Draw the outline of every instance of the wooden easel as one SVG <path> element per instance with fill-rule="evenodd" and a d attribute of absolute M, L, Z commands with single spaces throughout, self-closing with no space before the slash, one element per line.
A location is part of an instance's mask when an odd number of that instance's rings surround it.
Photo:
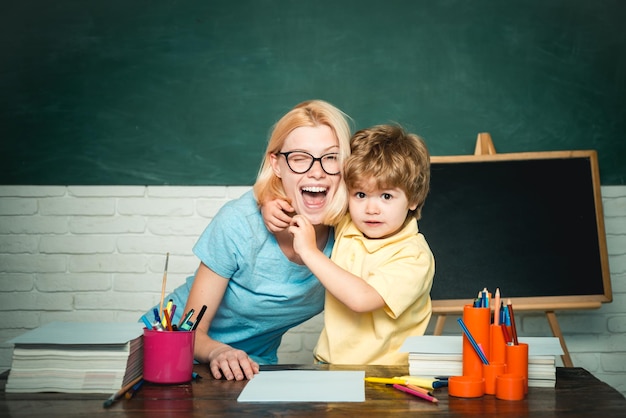
<path fill-rule="evenodd" d="M 544 310 L 545 314 L 552 332 L 553 336 L 558 337 L 564 354 L 561 356 L 564 367 L 574 367 L 554 310 Z M 474 155 L 478 156 L 485 155 L 495 155 L 496 151 L 491 137 L 489 133 L 479 133 L 477 139 Z M 434 335 L 441 335 L 446 321 L 446 314 L 456 312 L 456 309 L 446 309 L 439 311 L 433 307 L 433 313 L 438 315 L 434 331 Z M 566 305 L 563 306 L 564 309 L 592 308 L 597 308 L 601 305 L 598 303 L 590 303 L 592 304 L 582 306 L 578 304 Z M 534 310 L 532 308 L 526 309 L 522 306 L 518 308 L 516 304 L 516 311 Z M 462 313 L 463 307 L 458 307 L 458 313 Z"/>

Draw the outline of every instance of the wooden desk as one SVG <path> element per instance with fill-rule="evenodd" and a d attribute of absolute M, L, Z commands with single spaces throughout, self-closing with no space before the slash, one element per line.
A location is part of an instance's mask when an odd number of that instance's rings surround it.
<path fill-rule="evenodd" d="M 132 400 L 121 399 L 108 409 L 102 408 L 106 395 L 86 395 L 51 393 L 43 394 L 5 394 L 4 389 L 7 373 L 0 382 L 0 417 L 129 417 L 185 417 L 189 416 L 214 417 L 273 416 L 287 417 L 291 416 L 306 417 L 335 416 L 356 417 L 363 416 L 372 417 L 393 416 L 410 413 L 421 416 L 474 416 L 488 417 L 492 416 L 513 417 L 535 416 L 548 417 L 570 416 L 607 417 L 626 416 L 626 399 L 618 392 L 580 368 L 557 368 L 557 388 L 530 388 L 527 398 L 522 401 L 502 401 L 488 395 L 474 399 L 465 399 L 450 397 L 445 389 L 439 389 L 436 393 L 439 403 L 433 404 L 405 394 L 385 385 L 365 383 L 366 402 L 360 403 L 238 403 L 237 398 L 246 383 L 212 379 L 205 365 L 196 365 L 195 370 L 204 378 L 189 384 L 173 386 L 159 386 L 146 383 Z M 332 370 L 365 370 L 368 376 L 391 376 L 407 374 L 407 368 L 374 366 L 366 367 L 344 367 L 332 366 Z M 294 366 L 294 368 L 312 368 L 312 366 Z M 320 369 L 328 369 L 328 366 L 314 366 Z"/>

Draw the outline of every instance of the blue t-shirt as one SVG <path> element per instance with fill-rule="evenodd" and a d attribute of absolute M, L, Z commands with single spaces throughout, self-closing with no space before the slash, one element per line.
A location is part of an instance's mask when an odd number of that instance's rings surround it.
<path fill-rule="evenodd" d="M 195 255 L 209 268 L 229 281 L 225 294 L 208 331 L 209 337 L 244 351 L 260 364 L 272 364 L 277 362 L 277 351 L 283 334 L 291 328 L 322 312 L 324 300 L 324 288 L 306 266 L 296 264 L 289 261 L 279 247 L 275 237 L 266 228 L 251 190 L 240 198 L 226 203 L 207 227 L 193 248 Z M 164 300 L 172 299 L 177 306 L 173 323 L 179 323 L 194 279 L 193 275 Z M 330 257 L 334 240 L 332 230 L 323 253 Z"/>

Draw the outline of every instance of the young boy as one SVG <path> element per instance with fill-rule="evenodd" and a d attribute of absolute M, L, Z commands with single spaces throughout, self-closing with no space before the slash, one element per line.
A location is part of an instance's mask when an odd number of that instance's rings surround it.
<path fill-rule="evenodd" d="M 292 217 L 288 229 L 294 236 L 294 250 L 327 290 L 324 311 L 324 327 L 314 352 L 316 361 L 335 364 L 359 364 L 404 365 L 408 364 L 408 354 L 398 351 L 408 336 L 423 335 L 431 316 L 430 292 L 434 273 L 434 257 L 424 237 L 419 233 L 417 224 L 429 188 L 430 170 L 430 159 L 428 151 L 422 139 L 396 126 L 380 125 L 357 132 L 351 139 L 351 155 L 344 165 L 344 179 L 349 191 L 349 212 L 336 228 L 334 249 L 330 260 L 317 247 L 313 227 L 307 219 L 299 215 Z M 264 216 L 270 228 L 278 229 L 287 225 L 288 216 L 276 208 L 290 212 L 286 201 L 273 205 L 268 203 L 264 209 Z"/>

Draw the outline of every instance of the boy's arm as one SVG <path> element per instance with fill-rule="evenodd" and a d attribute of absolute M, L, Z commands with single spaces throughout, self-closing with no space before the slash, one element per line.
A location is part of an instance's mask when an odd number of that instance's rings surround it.
<path fill-rule="evenodd" d="M 317 248 L 314 227 L 308 220 L 300 215 L 295 215 L 289 230 L 294 236 L 294 249 L 305 264 L 331 294 L 353 311 L 359 313 L 368 312 L 385 307 L 385 302 L 377 291 L 360 277 L 353 274 L 338 266 L 321 251 Z"/>
<path fill-rule="evenodd" d="M 280 199 L 275 199 L 261 204 L 260 208 L 264 223 L 266 227 L 271 233 L 275 233 L 283 231 L 289 226 L 292 219 L 291 215 L 295 211 L 288 201 Z"/>

